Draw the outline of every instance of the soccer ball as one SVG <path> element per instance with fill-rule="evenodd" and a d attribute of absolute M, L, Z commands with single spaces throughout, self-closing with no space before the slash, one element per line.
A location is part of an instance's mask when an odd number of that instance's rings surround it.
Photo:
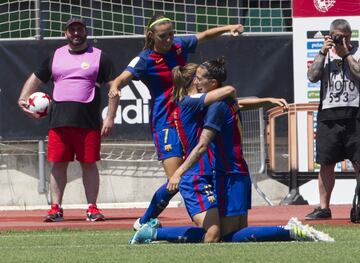
<path fill-rule="evenodd" d="M 45 93 L 41 92 L 35 92 L 29 96 L 28 101 L 29 108 L 28 108 L 31 112 L 36 113 L 41 117 L 44 117 L 48 115 L 50 106 L 51 99 L 49 95 Z"/>

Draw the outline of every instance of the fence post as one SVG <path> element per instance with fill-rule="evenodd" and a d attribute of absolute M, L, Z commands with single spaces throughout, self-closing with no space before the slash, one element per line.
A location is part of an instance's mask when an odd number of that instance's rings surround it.
<path fill-rule="evenodd" d="M 40 40 L 44 37 L 42 35 L 41 24 L 41 9 L 40 0 L 36 0 L 38 1 L 35 1 L 35 38 L 36 40 Z"/>
<path fill-rule="evenodd" d="M 308 203 L 302 196 L 299 191 L 298 179 L 298 175 L 296 171 L 295 170 L 291 170 L 290 173 L 289 192 L 286 196 L 280 203 L 280 205 L 308 205 Z"/>
<path fill-rule="evenodd" d="M 39 170 L 39 175 L 38 192 L 41 193 L 47 193 L 47 188 L 45 172 L 45 151 L 44 140 L 39 140 L 38 145 L 38 152 Z"/>

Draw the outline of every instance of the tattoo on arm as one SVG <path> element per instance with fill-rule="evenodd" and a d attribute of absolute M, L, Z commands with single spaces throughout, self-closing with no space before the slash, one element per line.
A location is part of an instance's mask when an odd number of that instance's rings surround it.
<path fill-rule="evenodd" d="M 308 78 L 311 82 L 315 82 L 319 81 L 322 77 L 323 71 L 324 71 L 324 67 L 325 57 L 322 55 L 318 54 L 315 58 L 313 62 L 309 68 L 307 74 Z"/>
<path fill-rule="evenodd" d="M 183 174 L 192 167 L 195 163 L 199 161 L 201 157 L 208 148 L 211 142 L 215 136 L 216 135 L 216 131 L 212 129 L 204 128 L 201 133 L 199 141 L 195 148 L 192 150 L 190 154 L 184 162 L 180 167 L 181 173 Z"/>
<path fill-rule="evenodd" d="M 119 96 L 117 96 L 113 98 L 109 98 L 108 105 L 107 117 L 109 117 L 113 119 L 116 117 L 116 114 L 119 103 L 119 98 L 120 100 Z"/>

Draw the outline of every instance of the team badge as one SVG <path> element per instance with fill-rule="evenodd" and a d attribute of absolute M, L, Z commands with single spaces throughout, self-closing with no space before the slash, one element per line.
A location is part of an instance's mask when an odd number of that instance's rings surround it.
<path fill-rule="evenodd" d="M 176 49 L 177 56 L 178 54 L 179 56 L 182 52 L 182 49 L 180 48 Z"/>
<path fill-rule="evenodd" d="M 164 150 L 168 152 L 172 150 L 172 145 L 171 144 L 166 144 L 168 145 L 165 145 L 164 149 L 166 149 Z"/>
<path fill-rule="evenodd" d="M 213 196 L 209 196 L 207 197 L 209 202 L 212 203 L 216 202 L 215 201 L 215 197 Z"/>
<path fill-rule="evenodd" d="M 87 62 L 82 62 L 81 64 L 81 68 L 85 70 L 89 68 L 90 66 L 91 65 Z"/>
<path fill-rule="evenodd" d="M 212 185 L 208 184 L 209 185 L 204 185 L 204 191 L 206 195 L 208 200 L 210 203 L 214 203 L 216 200 L 214 196 L 213 189 Z"/>
<path fill-rule="evenodd" d="M 333 7 L 336 1 L 337 0 L 313 0 L 314 5 L 317 10 L 323 13 L 325 13 L 330 10 L 329 9 Z"/>

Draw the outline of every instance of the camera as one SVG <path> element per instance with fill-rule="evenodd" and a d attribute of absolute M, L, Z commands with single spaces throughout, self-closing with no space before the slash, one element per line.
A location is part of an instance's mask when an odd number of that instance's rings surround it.
<path fill-rule="evenodd" d="M 343 40 L 344 36 L 340 35 L 333 35 L 331 38 L 333 41 L 335 45 L 343 45 Z"/>

